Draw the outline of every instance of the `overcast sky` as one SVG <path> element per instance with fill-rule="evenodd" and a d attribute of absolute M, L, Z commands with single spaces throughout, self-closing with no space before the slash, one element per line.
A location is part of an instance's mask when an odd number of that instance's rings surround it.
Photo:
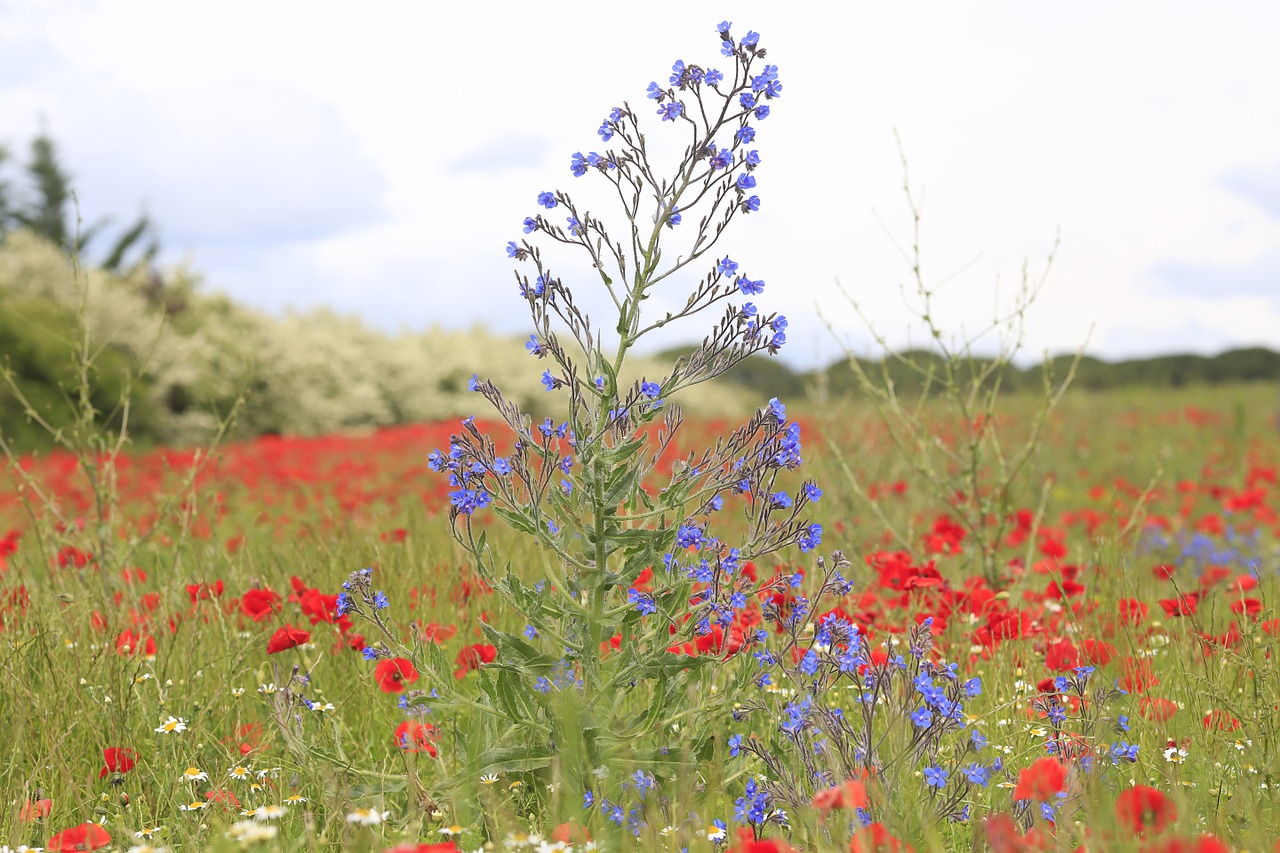
<path fill-rule="evenodd" d="M 647 83 L 666 80 L 674 59 L 714 66 L 721 61 L 714 27 L 727 16 L 737 35 L 756 29 L 785 86 L 771 116 L 759 126 L 761 212 L 735 221 L 726 248 L 750 275 L 769 283 L 760 307 L 790 316 L 790 360 L 803 366 L 840 352 L 821 315 L 859 352 L 870 338 L 836 285 L 837 280 L 892 341 L 906 341 L 910 320 L 898 290 L 909 272 L 893 242 L 910 239 L 895 130 L 909 159 L 912 182 L 925 188 L 922 246 L 929 279 L 944 280 L 937 317 L 955 331 L 978 328 L 1020 279 L 1024 261 L 1037 272 L 1060 234 L 1060 246 L 1042 295 L 1028 316 L 1027 347 L 1033 356 L 1088 346 L 1103 358 L 1280 344 L 1280 4 L 1272 2 L 882 3 L 674 3 L 620 4 L 376 2 L 0 2 L 0 141 L 20 150 L 44 121 L 75 177 L 85 219 L 148 211 L 160 225 L 167 261 L 189 260 L 212 287 L 269 310 L 328 303 L 390 329 L 483 324 L 516 333 L 528 326 L 504 251 L 542 190 L 579 188 L 567 169 L 571 152 L 604 148 L 595 131 L 611 107 L 625 100 L 648 113 Z"/>

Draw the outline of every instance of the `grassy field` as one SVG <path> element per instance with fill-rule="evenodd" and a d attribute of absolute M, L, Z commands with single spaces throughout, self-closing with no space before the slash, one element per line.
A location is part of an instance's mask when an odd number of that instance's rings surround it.
<path fill-rule="evenodd" d="M 982 577 L 980 532 L 956 523 L 956 502 L 930 488 L 874 412 L 846 404 L 796 409 L 806 437 L 806 471 L 826 492 L 813 513 L 852 564 L 849 594 L 819 609 L 842 612 L 867 638 L 873 672 L 913 642 L 926 615 L 933 648 L 922 655 L 982 684 L 964 703 L 963 729 L 939 748 L 948 770 L 913 763 L 913 723 L 891 719 L 877 733 L 882 760 L 845 789 L 800 779 L 753 820 L 751 786 L 785 782 L 745 742 L 781 750 L 796 685 L 756 682 L 761 665 L 739 641 L 769 607 L 788 608 L 814 583 L 814 554 L 788 553 L 753 567 L 761 580 L 807 572 L 799 588 L 750 601 L 730 631 L 673 647 L 673 660 L 713 657 L 682 689 L 731 698 L 739 713 L 697 722 L 708 738 L 690 736 L 692 720 L 654 719 L 651 734 L 672 762 L 650 770 L 601 766 L 587 790 L 549 765 L 526 770 L 518 760 L 482 777 L 469 713 L 428 711 L 432 690 L 447 690 L 485 715 L 501 661 L 480 623 L 520 636 L 527 628 L 477 576 L 448 532 L 448 486 L 425 461 L 457 425 L 425 425 L 314 439 L 269 437 L 215 448 L 89 458 L 58 454 L 18 459 L 0 479 L 0 713 L 9 746 L 0 758 L 0 843 L 57 849 L 155 847 L 383 848 L 429 844 L 445 849 L 781 849 L 927 850 L 1270 850 L 1280 836 L 1280 737 L 1280 615 L 1275 609 L 1280 548 L 1280 435 L 1274 386 L 1067 394 L 1009 498 L 1017 512 L 984 521 L 999 576 Z M 368 567 L 387 604 L 375 623 L 340 615 L 337 597 L 353 572 Z M 493 524 L 489 527 L 529 586 L 546 578 L 538 549 Z M 362 654 L 383 632 L 416 651 L 405 666 Z M 1029 401 L 1010 396 L 998 420 L 1010 437 L 1028 429 Z M 687 425 L 679 446 L 693 450 L 733 425 L 704 421 Z M 777 652 L 799 659 L 815 645 L 813 619 Z M 958 443 L 964 426 L 925 413 L 940 447 Z M 856 707 L 856 694 L 825 691 L 808 697 L 829 706 Z M 968 820 L 930 818 L 952 796 Z M 644 714 L 653 697 L 628 694 L 621 705 Z M 748 822 L 779 846 L 737 838 Z M 411 693 L 425 705 L 401 707 Z"/>

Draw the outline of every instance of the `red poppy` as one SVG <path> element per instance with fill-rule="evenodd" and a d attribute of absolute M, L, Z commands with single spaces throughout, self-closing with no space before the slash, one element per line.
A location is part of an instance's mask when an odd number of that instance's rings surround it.
<path fill-rule="evenodd" d="M 1054 845 L 1052 836 L 1041 832 L 1039 827 L 1034 827 L 1024 835 L 1019 832 L 1017 825 L 1009 814 L 999 814 L 985 820 L 984 830 L 991 853 L 1038 853 L 1052 850 Z"/>
<path fill-rule="evenodd" d="M 74 853 L 74 851 L 90 851 L 109 845 L 112 840 L 107 830 L 98 824 L 86 822 L 80 825 L 63 830 L 50 838 L 47 845 L 47 850 L 62 853 Z"/>
<path fill-rule="evenodd" d="M 1174 599 L 1159 599 L 1158 603 L 1170 618 L 1196 614 L 1198 605 L 1198 593 L 1189 593 L 1181 595 Z"/>
<path fill-rule="evenodd" d="M 1033 800 L 1044 802 L 1054 798 L 1063 788 L 1066 776 L 1066 768 L 1057 759 L 1049 757 L 1041 757 L 1029 767 L 1021 771 L 1018 782 L 1013 794 L 1014 800 Z"/>
<path fill-rule="evenodd" d="M 131 629 L 127 629 L 117 636 L 116 649 L 119 654 L 130 655 L 142 652 L 145 658 L 154 658 L 157 653 L 157 646 L 154 638 L 141 632 L 136 633 Z"/>
<path fill-rule="evenodd" d="M 1143 847 L 1143 853 L 1231 853 L 1231 848 L 1210 833 L 1200 836 L 1193 840 L 1189 840 L 1178 838 L 1172 838 L 1156 844 Z"/>
<path fill-rule="evenodd" d="M 1060 640 L 1049 644 L 1046 650 L 1046 667 L 1051 671 L 1071 671 L 1080 666 L 1079 653 L 1073 644 L 1067 640 Z"/>
<path fill-rule="evenodd" d="M 136 750 L 126 747 L 111 747 L 103 749 L 104 767 L 100 769 L 99 778 L 105 778 L 108 774 L 113 772 L 126 773 L 133 769 L 139 756 Z"/>
<path fill-rule="evenodd" d="M 1177 818 L 1175 803 L 1162 792 L 1149 786 L 1137 785 L 1120 793 L 1115 801 L 1115 813 L 1117 821 L 1122 827 L 1135 834 L 1140 834 L 1149 829 L 1158 834 Z"/>
<path fill-rule="evenodd" d="M 443 644 L 456 635 L 457 631 L 457 626 L 453 624 L 442 626 L 432 622 L 422 627 L 421 634 L 424 640 L 432 641 L 439 645 Z"/>
<path fill-rule="evenodd" d="M 1115 648 L 1109 643 L 1091 638 L 1085 638 L 1080 645 L 1083 656 L 1092 666 L 1105 666 L 1115 657 Z"/>
<path fill-rule="evenodd" d="M 279 594 L 269 589 L 251 589 L 245 593 L 240 602 L 242 611 L 256 621 L 261 621 L 271 617 L 274 613 L 279 611 L 281 598 Z"/>
<path fill-rule="evenodd" d="M 413 753 L 424 752 L 431 757 L 437 757 L 437 751 L 434 744 L 438 737 L 433 724 L 406 720 L 396 728 L 394 737 L 396 745 L 405 752 Z"/>
<path fill-rule="evenodd" d="M 1132 694 L 1140 694 L 1161 683 L 1155 675 L 1151 663 L 1148 659 L 1142 659 L 1131 657 L 1125 657 L 1122 662 L 1122 669 L 1124 674 L 1119 684 L 1122 688 Z"/>
<path fill-rule="evenodd" d="M 1119 614 L 1122 621 L 1136 626 L 1141 624 L 1146 619 L 1148 612 L 1148 606 L 1143 602 L 1136 599 L 1129 598 L 1120 600 L 1118 604 Z"/>
<path fill-rule="evenodd" d="M 589 831 L 575 822 L 567 822 L 557 825 L 551 834 L 551 841 L 568 845 L 587 844 L 591 839 Z"/>
<path fill-rule="evenodd" d="M 25 801 L 20 812 L 20 820 L 28 822 L 44 818 L 48 816 L 51 811 L 52 803 L 51 799 L 46 798 L 33 801 Z"/>
<path fill-rule="evenodd" d="M 1231 612 L 1241 615 L 1247 615 L 1251 617 L 1256 617 L 1261 611 L 1263 606 L 1261 600 L 1254 598 L 1241 598 L 1230 605 Z"/>
<path fill-rule="evenodd" d="M 395 693 L 401 692 L 404 688 L 405 683 L 413 683 L 418 680 L 419 674 L 409 660 L 399 657 L 380 661 L 375 669 L 375 678 L 382 692 Z"/>
<path fill-rule="evenodd" d="M 909 853 L 914 853 L 914 848 L 896 838 L 879 822 L 874 822 L 858 830 L 852 837 L 849 849 L 851 853 L 898 853 L 903 850 Z"/>
<path fill-rule="evenodd" d="M 224 590 L 224 584 L 222 580 L 218 580 L 212 584 L 204 583 L 186 585 L 185 588 L 193 604 L 202 599 L 209 599 L 212 597 L 221 597 Z"/>
<path fill-rule="evenodd" d="M 287 624 L 275 632 L 270 639 L 267 646 L 267 654 L 273 654 L 310 642 L 310 633 L 302 629 Z"/>
<path fill-rule="evenodd" d="M 865 786 L 862 782 L 850 779 L 843 784 L 815 793 L 812 802 L 813 806 L 824 812 L 837 809 L 849 809 L 864 808 L 867 804 L 867 794 Z"/>
<path fill-rule="evenodd" d="M 434 843 L 406 844 L 386 849 L 381 853 L 461 853 L 453 841 Z"/>
<path fill-rule="evenodd" d="M 497 648 L 489 644 L 475 644 L 461 649 L 455 661 L 459 666 L 454 673 L 455 679 L 462 679 L 469 671 L 478 669 L 480 665 L 493 662 L 497 656 Z"/>
<path fill-rule="evenodd" d="M 1143 697 L 1140 706 L 1140 713 L 1144 719 L 1160 722 L 1165 722 L 1177 713 L 1179 706 L 1174 702 L 1163 697 Z"/>
<path fill-rule="evenodd" d="M 742 827 L 738 832 L 738 843 L 727 849 L 725 853 L 799 853 L 794 848 L 776 839 L 755 839 L 751 830 Z"/>
<path fill-rule="evenodd" d="M 1240 721 L 1224 711 L 1216 709 L 1207 714 L 1203 719 L 1203 726 L 1207 730 L 1233 731 L 1240 728 Z"/>

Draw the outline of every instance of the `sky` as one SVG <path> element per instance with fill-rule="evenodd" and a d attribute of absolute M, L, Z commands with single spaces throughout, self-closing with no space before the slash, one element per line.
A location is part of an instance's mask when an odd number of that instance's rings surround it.
<path fill-rule="evenodd" d="M 913 241 L 901 156 L 921 205 L 922 274 L 936 295 L 932 314 L 956 341 L 985 327 L 1026 276 L 1044 284 L 1026 314 L 1023 360 L 1080 349 L 1111 359 L 1260 345 L 1280 350 L 1280 54 L 1280 3 L 1157 2 L 808 4 L 775 2 L 606 4 L 523 3 L 135 2 L 0 0 L 0 140 L 19 152 L 43 125 L 56 141 L 75 181 L 85 222 L 113 214 L 122 225 L 144 210 L 159 224 L 165 263 L 187 263 L 201 273 L 207 287 L 269 311 L 326 304 L 390 330 L 474 326 L 520 334 L 530 326 L 505 251 L 544 190 L 586 191 L 568 169 L 574 151 L 606 150 L 595 131 L 611 108 L 626 100 L 641 114 L 653 112 L 646 85 L 665 81 L 676 58 L 713 67 L 721 60 L 716 25 L 727 17 L 736 37 L 754 29 L 784 82 L 782 95 L 758 130 L 760 212 L 734 220 L 721 247 L 767 287 L 758 304 L 789 316 L 787 359 L 800 368 L 828 362 L 846 349 L 871 354 L 875 332 L 897 346 L 923 341 L 910 298 L 911 268 L 898 248 Z M 656 306 L 674 305 L 699 274 L 665 284 Z M 673 337 L 700 340 L 708 325 L 695 317 Z M 651 136 L 668 130 L 652 114 Z"/>

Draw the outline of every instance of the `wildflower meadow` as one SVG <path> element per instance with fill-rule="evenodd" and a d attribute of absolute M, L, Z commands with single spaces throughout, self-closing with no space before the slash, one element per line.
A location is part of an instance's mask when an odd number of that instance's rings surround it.
<path fill-rule="evenodd" d="M 491 376 L 472 377 L 473 417 L 313 437 L 233 434 L 242 405 L 217 414 L 213 437 L 199 446 L 133 448 L 126 414 L 101 412 L 92 395 L 96 352 L 86 338 L 76 347 L 68 424 L 47 425 L 56 450 L 21 455 L 0 437 L 0 714 L 9 745 L 0 764 L 0 842 L 5 850 L 275 849 L 613 851 L 1280 851 L 1280 679 L 1276 571 L 1280 564 L 1280 448 L 1274 388 L 1261 385 L 1094 392 L 1071 389 L 1073 366 L 1045 367 L 1041 391 L 999 392 L 1040 281 L 1031 279 L 994 327 L 998 357 L 977 361 L 975 343 L 948 344 L 920 279 L 921 315 L 941 349 L 927 364 L 886 349 L 885 359 L 921 372 L 924 392 L 905 398 L 886 377 L 859 370 L 859 396 L 759 399 L 747 417 L 685 416 L 683 403 L 742 363 L 787 347 L 786 291 L 720 247 L 727 229 L 753 234 L 752 214 L 768 203 L 768 128 L 785 118 L 783 77 L 762 36 L 726 21 L 713 28 L 706 62 L 684 62 L 604 114 L 595 144 L 570 155 L 560 188 L 527 187 L 530 212 L 505 249 L 517 273 L 493 295 L 530 318 L 523 358 L 540 383 L 538 417 Z M 703 341 L 662 373 L 634 353 L 671 326 Z"/>

